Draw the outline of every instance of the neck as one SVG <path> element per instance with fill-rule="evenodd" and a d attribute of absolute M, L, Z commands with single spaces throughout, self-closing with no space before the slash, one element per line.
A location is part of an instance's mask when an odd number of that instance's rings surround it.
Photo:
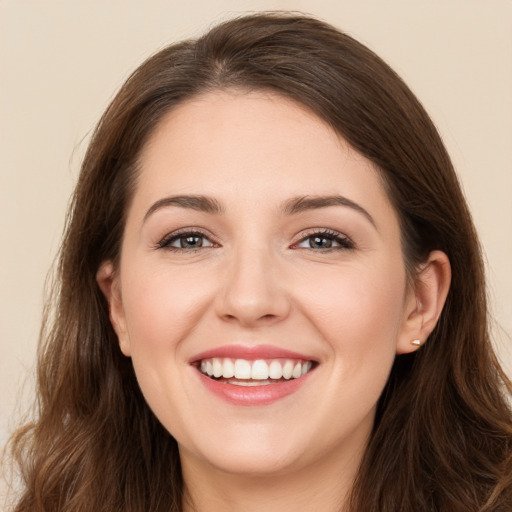
<path fill-rule="evenodd" d="M 183 506 L 183 512 L 204 512 L 214 510 L 222 510 L 226 512 L 259 512 L 263 509 L 267 512 L 292 512 L 315 509 L 324 512 L 342 512 L 346 510 L 345 503 L 352 487 L 362 456 L 363 449 L 346 453 L 341 462 L 338 452 L 324 457 L 320 461 L 276 473 L 263 475 L 244 475 L 228 473 L 208 465 L 188 454 L 182 458 L 182 466 L 185 488 Z"/>

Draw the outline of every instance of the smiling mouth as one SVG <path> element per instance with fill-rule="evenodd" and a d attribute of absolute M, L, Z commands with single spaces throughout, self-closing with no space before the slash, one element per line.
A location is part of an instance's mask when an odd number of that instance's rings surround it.
<path fill-rule="evenodd" d="M 292 359 L 259 359 L 253 360 L 215 357 L 211 358 L 203 359 L 197 363 L 197 367 L 200 372 L 211 379 L 229 384 L 240 386 L 262 386 L 276 384 L 300 378 L 310 372 L 316 365 L 315 361 Z"/>

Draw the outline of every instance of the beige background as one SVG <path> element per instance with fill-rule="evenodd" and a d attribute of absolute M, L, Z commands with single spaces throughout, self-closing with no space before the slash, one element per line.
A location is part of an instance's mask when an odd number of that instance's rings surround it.
<path fill-rule="evenodd" d="M 65 209 L 91 129 L 123 80 L 146 57 L 169 42 L 199 34 L 212 23 L 246 10 L 291 9 L 313 13 L 340 27 L 374 49 L 395 68 L 418 95 L 436 123 L 456 164 L 484 245 L 489 271 L 490 295 L 497 324 L 499 350 L 504 364 L 512 375 L 512 353 L 510 337 L 512 321 L 512 0 L 387 0 L 314 0 L 294 1 L 192 0 L 188 2 L 156 0 L 0 0 L 0 405 L 0 446 L 15 422 L 15 406 L 25 406 L 30 395 L 45 276 L 58 247 Z"/>

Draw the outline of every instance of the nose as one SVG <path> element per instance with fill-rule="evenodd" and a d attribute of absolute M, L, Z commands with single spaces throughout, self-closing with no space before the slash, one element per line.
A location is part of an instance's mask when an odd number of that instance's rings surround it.
<path fill-rule="evenodd" d="M 246 250 L 237 251 L 227 266 L 223 285 L 216 299 L 216 314 L 225 321 L 237 323 L 245 327 L 256 327 L 276 323 L 286 318 L 289 314 L 291 306 L 290 299 L 287 293 L 282 273 L 277 262 L 277 257 L 273 257 L 270 251 Z"/>

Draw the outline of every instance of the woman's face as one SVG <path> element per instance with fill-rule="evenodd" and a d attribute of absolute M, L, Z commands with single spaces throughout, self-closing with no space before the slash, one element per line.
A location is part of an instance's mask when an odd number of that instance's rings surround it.
<path fill-rule="evenodd" d="M 175 108 L 161 122 L 141 154 L 139 181 L 128 213 L 119 267 L 112 282 L 111 315 L 124 354 L 131 357 L 142 392 L 154 413 L 178 442 L 183 463 L 243 474 L 279 473 L 341 460 L 358 460 L 370 435 L 377 401 L 388 377 L 396 353 L 409 350 L 411 335 L 408 318 L 415 299 L 407 287 L 398 220 L 374 167 L 314 115 L 289 100 L 268 93 L 216 92 L 202 95 Z"/>

